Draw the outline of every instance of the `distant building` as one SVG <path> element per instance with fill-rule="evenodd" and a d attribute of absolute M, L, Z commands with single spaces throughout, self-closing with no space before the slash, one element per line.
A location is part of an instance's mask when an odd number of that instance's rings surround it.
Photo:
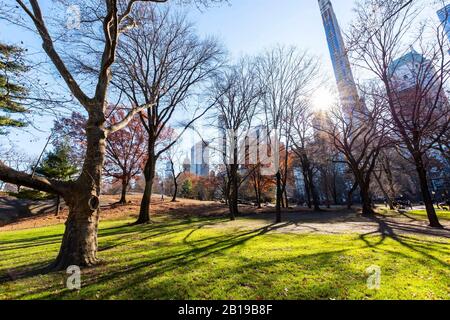
<path fill-rule="evenodd" d="M 416 105 L 417 94 L 427 94 L 429 98 L 422 99 L 424 104 L 428 101 L 434 101 L 435 97 L 439 94 L 442 108 L 446 107 L 448 101 L 436 78 L 436 70 L 431 61 L 413 49 L 403 56 L 392 62 L 389 68 L 389 72 L 392 84 L 396 94 L 397 105 L 398 111 L 404 118 L 408 119 L 409 114 L 413 120 L 414 108 L 409 107 Z M 435 112 L 436 117 L 440 116 L 439 112 Z M 428 115 L 424 114 L 424 117 Z"/>
<path fill-rule="evenodd" d="M 191 160 L 190 173 L 200 176 L 205 177 L 209 176 L 209 145 L 206 141 L 202 141 L 195 144 L 191 149 Z"/>
<path fill-rule="evenodd" d="M 170 161 L 167 161 L 165 165 L 164 172 L 164 178 L 167 179 L 171 177 L 172 177 L 173 173 L 172 172 L 172 166 Z"/>
<path fill-rule="evenodd" d="M 219 146 L 218 147 L 218 151 L 222 161 L 226 164 L 227 150 L 227 139 L 228 129 L 227 131 L 226 117 L 222 114 L 218 116 L 218 124 L 217 122 L 219 135 L 218 138 L 218 142 Z"/>
<path fill-rule="evenodd" d="M 438 11 L 437 14 L 439 18 L 445 29 L 446 34 L 450 41 L 450 4 L 446 6 Z"/>
<path fill-rule="evenodd" d="M 417 103 L 417 94 L 427 94 L 422 100 L 422 111 L 427 110 L 427 103 L 431 103 L 436 108 L 433 113 L 434 119 L 437 123 L 447 108 L 449 103 L 444 91 L 440 87 L 439 81 L 436 81 L 436 70 L 431 61 L 413 49 L 411 51 L 393 62 L 389 69 L 391 79 L 396 95 L 396 108 L 398 113 L 402 115 L 403 121 L 410 121 L 413 126 L 419 120 L 428 121 L 430 114 L 427 112 L 420 112 L 416 116 L 414 107 Z M 430 185 L 435 194 L 436 200 L 448 197 L 448 191 L 450 187 L 450 167 L 448 161 L 438 152 L 430 151 L 428 156 L 435 161 L 430 161 L 429 168 L 429 173 Z M 435 103 L 437 95 L 439 97 L 437 106 Z M 442 113 L 439 108 L 442 108 Z M 425 118 L 421 119 L 422 115 Z"/>
<path fill-rule="evenodd" d="M 330 54 L 336 80 L 341 103 L 346 110 L 354 110 L 354 107 L 361 102 L 360 101 L 356 85 L 354 79 L 349 60 L 348 55 L 339 25 L 330 0 L 318 0 L 321 12 L 326 35 Z"/>
<path fill-rule="evenodd" d="M 183 162 L 183 172 L 186 173 L 190 173 L 191 171 L 191 162 L 187 154 L 186 155 L 186 156 Z"/>

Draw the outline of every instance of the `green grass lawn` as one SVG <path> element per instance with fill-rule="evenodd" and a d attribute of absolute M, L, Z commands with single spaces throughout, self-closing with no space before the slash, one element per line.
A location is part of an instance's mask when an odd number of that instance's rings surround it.
<path fill-rule="evenodd" d="M 450 211 L 436 209 L 436 213 L 439 219 L 450 220 Z M 410 210 L 412 211 L 408 211 L 408 214 L 419 216 L 426 218 L 427 218 L 427 214 L 426 210 Z"/>
<path fill-rule="evenodd" d="M 162 220 L 152 225 L 142 226 L 128 226 L 129 221 L 102 221 L 99 239 L 99 257 L 103 260 L 103 264 L 95 268 L 83 270 L 81 291 L 70 291 L 65 288 L 66 274 L 62 272 L 25 278 L 14 281 L 0 282 L 0 299 L 344 299 L 450 299 L 450 240 L 442 238 L 401 236 L 395 239 L 378 236 L 296 234 L 277 233 L 270 230 L 273 226 L 255 229 L 238 229 L 220 226 L 222 219 L 200 220 Z M 64 227 L 60 225 L 30 230 L 0 232 L 0 277 L 12 269 L 36 266 L 49 262 L 56 256 Z M 372 265 L 381 267 L 381 288 L 377 290 L 368 290 L 366 269 Z"/>
<path fill-rule="evenodd" d="M 426 210 L 411 210 L 404 213 L 408 216 L 425 220 L 427 220 L 427 214 Z M 450 211 L 444 210 L 440 210 L 436 208 L 436 213 L 439 219 L 448 220 L 450 220 Z M 377 210 L 380 214 L 387 215 L 398 215 L 400 214 L 396 211 L 383 208 L 378 208 Z"/>

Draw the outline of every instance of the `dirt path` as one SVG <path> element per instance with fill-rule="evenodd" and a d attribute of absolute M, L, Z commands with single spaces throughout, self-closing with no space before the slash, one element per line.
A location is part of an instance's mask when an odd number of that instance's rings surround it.
<path fill-rule="evenodd" d="M 373 218 L 364 218 L 354 212 L 343 210 L 341 211 L 328 211 L 317 213 L 292 211 L 294 212 L 283 213 L 283 223 L 277 225 L 273 223 L 274 219 L 274 215 L 265 213 L 257 215 L 247 216 L 234 222 L 226 222 L 219 225 L 209 226 L 216 228 L 224 228 L 231 227 L 239 229 L 255 229 L 269 226 L 272 232 L 284 233 L 327 234 L 348 234 L 375 235 L 379 234 L 388 235 L 408 234 L 417 235 L 423 235 L 443 237 L 450 239 L 450 221 L 442 219 L 441 223 L 443 224 L 445 229 L 435 229 L 428 227 L 427 220 L 408 218 L 400 215 L 387 217 L 379 215 Z"/>
<path fill-rule="evenodd" d="M 336 208 L 319 212 L 312 212 L 304 208 L 290 209 L 282 214 L 284 222 L 277 225 L 273 223 L 275 216 L 273 209 L 269 207 L 258 210 L 252 207 L 240 207 L 244 215 L 234 222 L 228 221 L 210 225 L 207 228 L 221 228 L 250 229 L 267 228 L 272 232 L 284 233 L 353 234 L 367 235 L 372 234 L 396 235 L 401 234 L 427 235 L 443 237 L 450 239 L 450 221 L 442 219 L 441 222 L 446 229 L 440 230 L 429 228 L 426 220 L 405 215 L 385 216 L 380 216 L 370 219 L 362 217 L 354 211 L 345 210 L 341 208 Z M 183 199 L 175 203 L 161 200 L 159 196 L 154 196 L 152 208 L 153 215 L 158 215 L 179 218 L 206 216 L 224 216 L 228 213 L 226 205 L 216 202 L 205 202 Z M 68 213 L 65 208 L 61 213 L 57 218 L 51 213 L 45 213 L 35 216 L 29 216 L 17 212 L 17 206 L 23 206 L 23 203 L 17 202 L 12 199 L 0 199 L 0 215 L 7 212 L 6 216 L 13 220 L 0 222 L 0 231 L 24 229 L 64 223 Z M 113 205 L 119 199 L 114 196 L 102 196 L 101 201 L 102 209 L 101 220 L 132 219 L 136 218 L 139 211 L 140 195 L 129 195 L 130 203 L 124 206 Z"/>

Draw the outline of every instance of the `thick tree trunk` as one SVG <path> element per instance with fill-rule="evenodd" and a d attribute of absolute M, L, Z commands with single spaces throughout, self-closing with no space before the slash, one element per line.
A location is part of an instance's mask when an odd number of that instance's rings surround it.
<path fill-rule="evenodd" d="M 416 168 L 418 173 L 423 200 L 425 204 L 430 227 L 437 228 L 443 228 L 439 221 L 433 204 L 433 200 L 429 189 L 428 182 L 427 173 L 425 168 L 423 165 L 421 159 L 416 162 Z"/>
<path fill-rule="evenodd" d="M 362 201 L 362 215 L 365 216 L 369 217 L 374 215 L 374 211 L 372 207 L 371 200 L 368 183 L 363 185 L 361 183 L 360 188 L 360 194 Z"/>
<path fill-rule="evenodd" d="M 127 203 L 126 198 L 127 189 L 128 185 L 128 182 L 126 178 L 125 178 L 123 179 L 122 180 L 122 186 L 121 193 L 121 197 L 118 203 L 123 205 Z"/>
<path fill-rule="evenodd" d="M 276 223 L 280 223 L 282 221 L 281 214 L 281 200 L 282 196 L 281 179 L 281 174 L 279 170 L 276 174 Z"/>
<path fill-rule="evenodd" d="M 69 216 L 65 224 L 66 228 L 64 234 L 60 250 L 55 262 L 48 267 L 52 270 L 65 270 L 68 266 L 75 265 L 81 267 L 87 267 L 95 265 L 98 261 L 96 254 L 98 249 L 97 237 L 99 216 L 98 203 L 98 199 L 93 196 L 88 192 L 81 192 L 67 200 L 69 208 Z M 93 205 L 91 210 L 89 203 Z M 97 209 L 93 209 L 97 206 Z"/>
<path fill-rule="evenodd" d="M 155 168 L 156 160 L 154 155 L 151 155 L 147 161 L 144 170 L 145 183 L 145 187 L 140 207 L 140 211 L 139 216 L 135 224 L 143 224 L 151 222 L 150 215 L 151 201 L 153 182 L 155 174 Z"/>
<path fill-rule="evenodd" d="M 97 237 L 100 203 L 99 199 L 100 193 L 100 186 L 105 150 L 106 132 L 104 128 L 105 119 L 102 111 L 95 114 L 90 114 L 86 128 L 87 144 L 87 148 L 85 160 L 83 167 L 82 173 L 74 185 L 64 195 L 64 199 L 69 208 L 69 215 L 65 225 L 65 230 L 59 253 L 55 261 L 49 267 L 50 270 L 63 270 L 72 265 L 76 265 L 80 267 L 93 266 L 98 262 L 97 255 L 98 244 L 97 243 Z"/>

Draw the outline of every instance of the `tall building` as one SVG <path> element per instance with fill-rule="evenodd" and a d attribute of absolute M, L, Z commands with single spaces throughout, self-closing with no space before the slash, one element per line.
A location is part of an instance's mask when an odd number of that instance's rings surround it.
<path fill-rule="evenodd" d="M 353 110 L 354 106 L 359 102 L 359 98 L 357 88 L 354 79 L 345 45 L 339 25 L 330 0 L 318 0 L 321 12 L 326 35 L 331 58 L 340 98 L 341 103 L 346 109 Z"/>
<path fill-rule="evenodd" d="M 190 173 L 191 171 L 191 162 L 187 154 L 186 155 L 186 156 L 183 162 L 183 172 L 186 173 Z"/>
<path fill-rule="evenodd" d="M 209 175 L 209 143 L 202 141 L 195 144 L 191 149 L 191 165 L 190 167 L 191 173 L 200 176 L 205 177 Z"/>
<path fill-rule="evenodd" d="M 444 126 L 446 119 L 442 116 L 446 114 L 449 107 L 449 102 L 447 96 L 440 86 L 440 82 L 435 78 L 440 76 L 432 62 L 423 55 L 411 48 L 411 51 L 391 63 L 389 70 L 392 84 L 395 91 L 395 105 L 397 113 L 401 115 L 401 121 L 415 127 L 419 123 L 428 123 L 433 120 L 434 125 L 439 125 L 441 118 Z M 450 166 L 447 160 L 443 157 L 441 153 L 434 151 L 429 151 L 427 157 L 433 160 L 429 162 L 429 177 L 432 189 L 436 194 L 436 199 L 446 199 L 450 190 Z"/>
<path fill-rule="evenodd" d="M 397 108 L 401 108 L 400 113 L 407 118 L 412 118 L 417 117 L 414 113 L 414 108 L 410 108 L 416 104 L 418 93 L 428 95 L 427 99 L 423 99 L 422 104 L 428 101 L 433 101 L 439 95 L 437 111 L 439 111 L 441 107 L 443 112 L 447 109 L 448 100 L 437 79 L 439 75 L 432 62 L 412 48 L 411 51 L 392 62 L 389 68 L 389 72 L 394 90 L 396 91 Z M 439 112 L 434 113 L 437 118 L 443 114 Z M 421 110 L 426 110 L 427 106 L 423 105 Z M 426 117 L 429 113 L 424 113 L 422 117 Z M 420 118 L 422 115 L 418 115 Z"/>
<path fill-rule="evenodd" d="M 446 33 L 450 41 L 450 4 L 446 6 L 438 11 L 437 14 L 439 18 L 445 29 Z"/>
<path fill-rule="evenodd" d="M 224 163 L 226 163 L 227 153 L 227 134 L 229 134 L 229 130 L 227 130 L 227 127 L 226 118 L 224 115 L 220 114 L 218 117 L 218 147 L 217 149 L 219 153 L 220 159 Z"/>

